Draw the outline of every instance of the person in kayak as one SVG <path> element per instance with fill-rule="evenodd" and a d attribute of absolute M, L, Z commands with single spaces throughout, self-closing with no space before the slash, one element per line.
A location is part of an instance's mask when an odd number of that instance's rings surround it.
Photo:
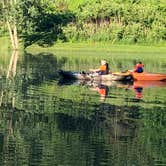
<path fill-rule="evenodd" d="M 100 75 L 104 75 L 109 74 L 109 66 L 107 62 L 105 61 L 107 60 L 101 60 L 101 66 L 97 69 L 90 69 L 91 72 L 95 72 L 99 74 Z"/>
<path fill-rule="evenodd" d="M 143 62 L 138 62 L 134 67 L 134 68 L 133 72 L 142 73 L 143 71 L 144 64 L 141 63 Z"/>

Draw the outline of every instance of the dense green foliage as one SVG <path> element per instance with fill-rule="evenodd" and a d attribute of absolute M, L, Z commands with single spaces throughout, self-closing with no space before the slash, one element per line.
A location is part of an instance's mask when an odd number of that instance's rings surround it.
<path fill-rule="evenodd" d="M 65 39 L 65 36 L 63 36 L 62 29 L 61 27 L 66 25 L 66 24 L 74 18 L 74 14 L 73 14 L 69 11 L 63 9 L 63 12 L 60 8 L 60 5 L 58 8 L 51 0 L 49 3 L 46 1 L 28 1 L 24 0 L 26 1 L 21 1 L 19 4 L 19 9 L 20 13 L 18 15 L 18 20 L 21 24 L 20 25 L 19 33 L 20 32 L 24 40 L 25 46 L 30 45 L 36 42 L 40 45 L 50 45 L 54 44 L 55 41 L 62 38 Z"/>
<path fill-rule="evenodd" d="M 3 22 L 3 16 L 2 18 L 3 13 L 2 8 L 2 4 L 0 2 L 0 17 L 1 15 L 0 20 L 0 36 L 3 36 L 5 33 L 5 26 Z"/>
<path fill-rule="evenodd" d="M 166 39 L 166 30 L 165 25 L 166 19 L 166 3 L 163 1 L 147 1 L 143 0 L 135 1 L 128 0 L 124 1 L 120 0 L 107 0 L 103 1 L 99 0 L 89 1 L 79 6 L 78 10 L 76 10 L 77 22 L 70 24 L 64 28 L 64 32 L 68 35 L 68 39 L 72 41 L 79 40 L 104 41 L 111 41 L 112 43 L 119 42 L 139 43 L 140 42 L 156 42 L 161 41 Z"/>
<path fill-rule="evenodd" d="M 19 36 L 24 39 L 25 45 L 26 46 L 30 45 L 36 42 L 40 45 L 52 45 L 57 41 L 61 41 L 63 42 L 68 41 L 72 42 L 79 41 L 108 41 L 112 43 L 150 43 L 165 42 L 166 38 L 166 2 L 163 0 L 107 0 L 104 1 L 100 0 L 85 0 L 87 1 L 79 0 L 80 1 L 72 0 L 50 0 L 52 1 L 44 0 L 17 0 L 17 4 L 16 7 L 10 8 L 8 14 L 9 14 L 15 17 L 11 17 L 17 20 L 17 24 L 19 31 Z M 4 31 L 4 26 L 1 26 L 0 29 L 1 35 Z M 2 12 L 2 7 L 0 7 L 0 12 Z M 0 20 L 1 25 L 3 20 Z M 15 8 L 16 10 L 12 9 Z"/>

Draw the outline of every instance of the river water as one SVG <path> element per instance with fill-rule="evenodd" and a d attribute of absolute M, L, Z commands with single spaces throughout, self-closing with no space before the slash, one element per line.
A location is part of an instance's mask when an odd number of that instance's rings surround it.
<path fill-rule="evenodd" d="M 129 166 L 166 165 L 166 83 L 160 82 L 147 82 L 127 83 L 123 84 L 119 82 L 95 83 L 97 82 L 85 82 L 61 80 L 58 74 L 58 70 L 63 69 L 69 70 L 73 67 L 74 70 L 89 67 L 86 61 L 73 60 L 68 61 L 67 57 L 58 57 L 49 53 L 41 53 L 36 55 L 25 53 L 18 58 L 16 54 L 9 55 L 7 59 L 1 58 L 0 99 L 0 165 L 13 165 L 54 166 L 89 166 L 106 165 Z M 101 86 L 105 88 L 107 93 L 104 97 L 98 92 Z M 160 66 L 160 71 L 165 71 L 164 64 Z"/>

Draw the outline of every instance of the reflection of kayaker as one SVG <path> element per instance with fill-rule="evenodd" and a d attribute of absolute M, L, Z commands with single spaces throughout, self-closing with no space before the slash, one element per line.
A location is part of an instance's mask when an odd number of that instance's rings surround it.
<path fill-rule="evenodd" d="M 108 86 L 101 84 L 97 84 L 92 86 L 94 87 L 90 89 L 96 91 L 100 94 L 100 101 L 105 101 L 106 98 L 108 94 L 109 89 Z"/>
<path fill-rule="evenodd" d="M 108 86 L 100 84 L 98 86 L 98 91 L 100 95 L 104 95 L 104 96 L 108 95 L 108 88 L 109 90 Z"/>
<path fill-rule="evenodd" d="M 100 84 L 98 86 L 98 92 L 100 95 L 100 101 L 105 101 L 106 97 L 107 97 L 109 89 L 108 86 Z"/>
<path fill-rule="evenodd" d="M 143 96 L 142 95 L 143 87 L 137 86 L 133 86 L 133 88 L 135 92 L 135 96 L 137 99 L 141 99 Z"/>

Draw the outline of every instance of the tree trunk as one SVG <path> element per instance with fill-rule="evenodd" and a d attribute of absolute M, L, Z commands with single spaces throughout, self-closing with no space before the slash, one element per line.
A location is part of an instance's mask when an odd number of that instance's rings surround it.
<path fill-rule="evenodd" d="M 15 18 L 13 17 L 11 21 L 7 15 L 4 16 L 5 18 L 9 33 L 12 46 L 13 49 L 16 50 L 18 49 L 18 41 L 17 28 Z M 10 8 L 13 8 L 16 2 L 16 0 L 12 0 L 8 1 L 2 0 L 2 6 L 4 11 L 7 9 L 10 13 Z M 9 7 L 9 11 L 8 9 Z"/>
<path fill-rule="evenodd" d="M 13 27 L 14 25 L 13 30 L 13 39 L 14 37 L 15 50 L 19 49 L 18 48 L 18 39 L 17 30 L 16 23 L 14 23 Z"/>
<path fill-rule="evenodd" d="M 10 21 L 6 21 L 9 33 L 11 42 L 13 49 L 15 49 L 15 42 L 13 36 L 12 28 L 9 22 Z"/>

